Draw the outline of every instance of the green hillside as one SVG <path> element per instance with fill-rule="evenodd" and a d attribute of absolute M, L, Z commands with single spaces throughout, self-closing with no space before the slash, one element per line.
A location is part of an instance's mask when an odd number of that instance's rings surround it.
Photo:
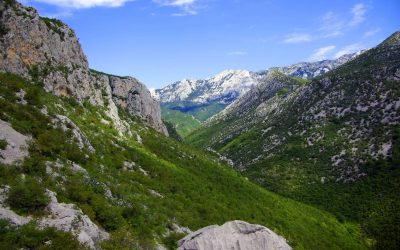
<path fill-rule="evenodd" d="M 185 136 L 191 132 L 191 131 L 200 126 L 201 122 L 201 121 L 197 120 L 194 116 L 180 112 L 181 111 L 172 110 L 167 107 L 163 105 L 162 104 L 161 108 L 163 120 L 167 121 L 173 125 L 180 136 Z"/>
<path fill-rule="evenodd" d="M 222 110 L 226 107 L 226 105 L 217 103 L 202 104 L 198 104 L 189 102 L 178 103 L 178 102 L 172 103 L 161 103 L 162 112 L 162 116 L 164 120 L 173 124 L 177 131 L 181 137 L 185 137 L 198 127 L 200 127 L 201 123 Z"/>
<path fill-rule="evenodd" d="M 363 232 L 371 238 L 370 245 L 378 249 L 396 249 L 400 246 L 399 235 L 400 202 L 398 198 L 400 178 L 399 157 L 400 143 L 399 108 L 396 104 L 400 96 L 399 80 L 398 75 L 400 64 L 399 31 L 380 45 L 364 53 L 348 63 L 305 85 L 292 89 L 287 88 L 290 84 L 290 80 L 272 76 L 262 85 L 259 96 L 250 94 L 237 102 L 221 116 L 202 126 L 186 137 L 186 141 L 197 147 L 206 148 L 210 147 L 234 162 L 234 167 L 254 182 L 274 192 L 318 207 L 334 214 L 342 221 L 354 221 L 362 224 Z M 271 88 L 279 83 L 279 88 Z"/>
<path fill-rule="evenodd" d="M 155 242 L 161 243 L 171 248 L 182 235 L 173 234 L 165 235 L 166 229 L 173 223 L 188 227 L 193 230 L 212 224 L 223 223 L 229 220 L 239 219 L 264 225 L 284 236 L 295 249 L 366 249 L 358 224 L 340 221 L 328 213 L 269 192 L 248 181 L 239 174 L 210 156 L 188 146 L 163 136 L 152 129 L 145 127 L 138 121 L 121 110 L 120 114 L 129 124 L 133 135 L 119 135 L 102 109 L 91 105 L 85 101 L 81 104 L 70 98 L 60 98 L 44 92 L 40 85 L 31 83 L 15 75 L 0 73 L 0 119 L 8 122 L 19 132 L 32 137 L 28 158 L 19 164 L 9 165 L 0 165 L 0 185 L 9 185 L 11 189 L 8 202 L 13 210 L 20 214 L 29 214 L 35 217 L 43 216 L 41 208 L 48 202 L 43 196 L 44 188 L 57 192 L 58 201 L 75 204 L 96 223 L 111 234 L 111 239 L 102 243 L 103 249 L 132 249 L 139 248 L 150 249 L 155 247 Z M 41 232 L 33 227 L 28 227 L 17 229 L 7 226 L 1 221 L 0 244 L 2 249 L 37 248 L 42 249 L 48 240 L 53 240 L 52 246 L 64 241 L 72 246 L 77 243 L 70 236 L 55 232 Z M 56 114 L 68 116 L 85 134 L 95 150 L 80 149 L 69 133 L 52 124 L 52 119 Z M 55 162 L 57 161 L 63 166 L 57 178 L 46 171 L 46 162 Z M 70 160 L 87 170 L 88 176 L 66 167 Z M 27 104 L 19 103 L 15 93 L 22 89 L 26 92 L 25 98 Z M 33 198 L 28 202 L 24 202 L 13 194 L 17 192 Z M 124 167 L 124 162 L 134 162 L 130 170 Z M 113 194 L 108 198 L 104 194 L 107 189 Z M 32 235 L 36 235 L 32 241 L 28 240 Z M 46 106 L 48 114 L 42 111 Z"/>

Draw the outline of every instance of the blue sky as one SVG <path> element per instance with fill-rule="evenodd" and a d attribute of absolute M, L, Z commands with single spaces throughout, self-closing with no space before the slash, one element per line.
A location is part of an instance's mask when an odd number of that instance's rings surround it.
<path fill-rule="evenodd" d="M 281 66 L 303 61 L 313 61 L 337 57 L 343 54 L 374 46 L 395 31 L 400 29 L 400 0 L 369 0 L 365 1 L 341 0 L 336 1 L 254 0 L 29 0 L 22 0 L 24 4 L 36 7 L 41 15 L 58 18 L 62 20 L 75 30 L 86 54 L 91 68 L 117 75 L 130 75 L 136 77 L 150 88 L 160 88 L 172 82 L 186 78 L 206 78 L 226 69 L 246 69 L 255 71 L 275 66 Z"/>

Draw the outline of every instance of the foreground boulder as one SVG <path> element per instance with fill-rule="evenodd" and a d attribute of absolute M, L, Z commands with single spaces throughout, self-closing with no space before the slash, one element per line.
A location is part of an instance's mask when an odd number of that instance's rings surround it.
<path fill-rule="evenodd" d="M 213 249 L 223 250 L 227 249 L 232 250 L 273 250 L 277 249 L 282 250 L 288 250 L 292 249 L 287 243 L 285 239 L 267 228 L 263 226 L 252 224 L 242 221 L 235 220 L 226 223 L 221 226 L 214 225 L 203 228 L 188 235 L 178 242 L 178 250 L 215 250 Z"/>

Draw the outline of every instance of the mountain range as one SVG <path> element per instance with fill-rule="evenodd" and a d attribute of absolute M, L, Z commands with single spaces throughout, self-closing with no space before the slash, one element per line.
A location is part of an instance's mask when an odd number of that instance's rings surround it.
<path fill-rule="evenodd" d="M 185 136 L 207 119 L 218 113 L 231 103 L 254 87 L 260 83 L 263 78 L 270 71 L 277 71 L 289 76 L 304 79 L 305 81 L 322 75 L 353 59 L 366 51 L 364 50 L 356 53 L 344 55 L 334 60 L 326 60 L 315 62 L 303 62 L 284 67 L 276 67 L 261 71 L 256 72 L 252 72 L 245 70 L 226 70 L 213 77 L 207 79 L 197 80 L 183 79 L 185 80 L 175 82 L 163 88 L 154 91 L 153 96 L 161 102 L 162 114 L 164 120 L 173 124 L 180 135 Z"/>

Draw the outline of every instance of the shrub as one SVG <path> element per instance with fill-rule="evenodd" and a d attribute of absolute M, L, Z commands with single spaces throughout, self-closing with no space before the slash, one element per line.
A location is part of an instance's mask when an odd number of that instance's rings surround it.
<path fill-rule="evenodd" d="M 124 224 L 124 220 L 122 216 L 121 217 L 121 213 L 120 209 L 106 205 L 96 208 L 96 218 L 107 231 L 113 231 L 119 228 Z"/>
<path fill-rule="evenodd" d="M 8 222 L 4 220 L 0 220 L 0 249 L 38 249 L 42 250 L 59 249 L 73 249 L 80 250 L 87 249 L 78 242 L 74 236 L 69 233 L 55 230 L 54 228 L 47 228 L 43 230 L 38 230 L 33 222 L 25 225 L 18 228 L 10 226 Z"/>
<path fill-rule="evenodd" d="M 48 203 L 49 200 L 45 193 L 45 189 L 35 179 L 31 178 L 27 178 L 25 181 L 11 188 L 7 201 L 11 208 L 18 212 L 25 213 L 33 213 L 42 212 Z"/>
<path fill-rule="evenodd" d="M 177 249 L 177 242 L 184 237 L 184 234 L 176 233 L 177 232 L 172 232 L 167 236 L 163 238 L 163 243 L 166 248 L 170 250 Z"/>
<path fill-rule="evenodd" d="M 2 139 L 0 139 L 0 150 L 2 150 L 6 149 L 7 145 L 7 141 Z"/>

